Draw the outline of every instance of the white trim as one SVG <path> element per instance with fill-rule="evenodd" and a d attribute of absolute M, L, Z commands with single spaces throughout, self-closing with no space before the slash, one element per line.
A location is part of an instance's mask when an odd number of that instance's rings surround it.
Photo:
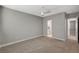
<path fill-rule="evenodd" d="M 53 22 L 51 18 L 50 20 L 47 20 L 47 36 L 52 37 L 53 36 L 52 31 L 52 23 Z M 51 28 L 51 29 L 49 29 L 48 28 L 49 26 Z M 51 21 L 51 23 L 48 22 Z M 49 31 L 50 30 L 50 34 Z M 50 24 L 51 25 L 49 25 L 49 24 Z"/>
<path fill-rule="evenodd" d="M 76 34 L 75 32 L 77 41 L 78 39 L 78 33 L 77 35 L 78 31 L 78 20 L 77 22 L 78 18 L 79 17 L 74 17 L 76 18 L 69 18 L 68 21 L 68 30 L 67 28 L 68 32 L 68 37 L 70 37 L 70 29 L 69 31 L 70 25 L 70 21 L 76 21 Z"/>
<path fill-rule="evenodd" d="M 58 37 L 52 37 L 58 40 L 65 41 L 67 39 L 56 38 Z"/>
<path fill-rule="evenodd" d="M 14 44 L 25 41 L 25 40 L 29 40 L 35 38 L 42 36 L 43 35 L 39 35 L 37 36 L 32 37 L 28 38 L 27 38 L 20 40 L 8 43 L 0 45 L 0 48 L 8 46 Z"/>
<path fill-rule="evenodd" d="M 56 40 L 60 40 L 64 42 L 65 42 L 66 39 L 63 39 L 55 37 L 50 37 L 51 38 L 55 38 Z M 47 37 L 49 36 L 44 35 L 43 36 Z"/>

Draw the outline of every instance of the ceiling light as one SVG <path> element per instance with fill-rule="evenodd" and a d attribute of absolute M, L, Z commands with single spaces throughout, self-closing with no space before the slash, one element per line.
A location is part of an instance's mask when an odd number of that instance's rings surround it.
<path fill-rule="evenodd" d="M 42 11 L 41 10 L 41 15 L 44 16 L 44 12 Z"/>
<path fill-rule="evenodd" d="M 43 16 L 51 12 L 51 11 L 47 9 L 43 6 L 42 8 L 41 6 L 41 13 L 40 11 L 41 16 Z"/>
<path fill-rule="evenodd" d="M 43 5 L 41 8 L 41 13 L 40 11 L 41 16 L 44 16 L 44 11 L 45 9 Z"/>

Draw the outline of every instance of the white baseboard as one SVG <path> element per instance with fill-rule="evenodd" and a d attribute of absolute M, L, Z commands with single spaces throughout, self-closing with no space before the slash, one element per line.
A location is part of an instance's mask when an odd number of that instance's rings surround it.
<path fill-rule="evenodd" d="M 65 41 L 65 39 L 58 38 L 56 37 L 52 37 L 50 38 L 54 38 L 58 40 Z M 49 37 L 45 35 L 44 35 L 42 36 Z"/>
<path fill-rule="evenodd" d="M 52 37 L 58 40 L 64 41 L 65 43 L 65 39 L 58 38 L 56 37 Z"/>
<path fill-rule="evenodd" d="M 25 41 L 25 40 L 29 40 L 35 38 L 42 36 L 43 35 L 37 35 L 39 36 L 35 36 L 33 37 L 27 38 L 20 40 L 13 42 L 8 43 L 0 45 L 0 48 L 8 46 L 14 44 Z"/>
<path fill-rule="evenodd" d="M 46 35 L 39 35 L 37 36 L 32 37 L 28 38 L 27 38 L 20 40 L 8 43 L 0 45 L 0 48 L 8 46 L 14 44 L 21 42 L 28 40 L 35 38 L 42 36 L 44 36 Z M 57 38 L 55 37 L 51 37 L 62 41 L 66 41 L 63 39 Z M 46 36 L 46 37 L 47 37 L 48 36 Z"/>

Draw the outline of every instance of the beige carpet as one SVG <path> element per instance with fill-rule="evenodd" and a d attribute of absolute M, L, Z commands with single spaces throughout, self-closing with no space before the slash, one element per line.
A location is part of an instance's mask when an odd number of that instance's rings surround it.
<path fill-rule="evenodd" d="M 46 37 L 40 37 L 33 39 L 22 42 L 5 47 L 1 48 L 0 47 L 0 52 L 5 53 L 56 53 L 59 52 L 57 53 L 62 52 L 64 53 L 65 52 L 79 52 L 79 47 L 77 43 L 76 42 L 67 40 L 68 41 L 62 42 L 64 41 L 59 41 L 59 40 Z"/>

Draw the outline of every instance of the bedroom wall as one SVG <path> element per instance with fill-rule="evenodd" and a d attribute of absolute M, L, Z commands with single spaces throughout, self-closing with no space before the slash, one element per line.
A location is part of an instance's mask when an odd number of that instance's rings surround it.
<path fill-rule="evenodd" d="M 37 16 L 35 16 L 25 13 L 20 12 L 6 8 L 2 7 L 0 7 L 0 11 L 2 9 L 1 13 L 2 17 L 1 15 L 2 19 L 0 19 L 1 23 L 1 26 L 0 31 L 2 28 L 2 32 L 3 32 L 0 36 L 4 38 L 2 39 L 0 39 L 1 40 L 0 45 L 8 43 L 13 42 L 24 39 L 27 39 L 31 37 L 38 36 L 39 36 L 43 34 L 42 31 L 42 18 Z"/>
<path fill-rule="evenodd" d="M 1 5 L 0 7 L 0 43 L 2 43 L 3 37 L 2 26 L 2 14 L 1 16 L 2 12 Z"/>
<path fill-rule="evenodd" d="M 77 12 L 73 13 L 67 14 L 67 18 L 74 18 L 78 16 L 79 18 L 79 12 Z"/>
<path fill-rule="evenodd" d="M 43 35 L 46 36 L 47 34 L 47 22 L 48 20 L 52 20 L 53 21 L 52 24 L 52 31 L 53 37 L 54 37 L 60 40 L 65 40 L 67 38 L 66 29 L 66 20 L 65 13 L 60 13 L 58 14 L 52 15 L 44 18 L 43 21 Z"/>
<path fill-rule="evenodd" d="M 0 36 L 0 45 L 5 44 L 7 43 L 16 41 L 24 39 L 29 39 L 27 38 L 36 36 L 45 35 L 43 36 L 47 35 L 47 25 L 46 27 L 47 23 L 46 25 L 47 20 L 53 19 L 51 20 L 53 20 L 52 27 L 53 25 L 52 29 L 53 33 L 52 31 L 53 35 L 53 37 L 54 37 L 61 40 L 65 40 L 67 38 L 66 27 L 66 20 L 65 13 L 61 13 L 53 15 L 43 18 L 36 16 L 28 14 L 21 12 L 20 12 L 6 8 L 2 7 L 0 7 L 0 12 L 1 12 L 0 16 L 1 14 L 0 21 L 0 25 L 1 23 L 0 28 L 0 33 L 1 31 Z"/>

